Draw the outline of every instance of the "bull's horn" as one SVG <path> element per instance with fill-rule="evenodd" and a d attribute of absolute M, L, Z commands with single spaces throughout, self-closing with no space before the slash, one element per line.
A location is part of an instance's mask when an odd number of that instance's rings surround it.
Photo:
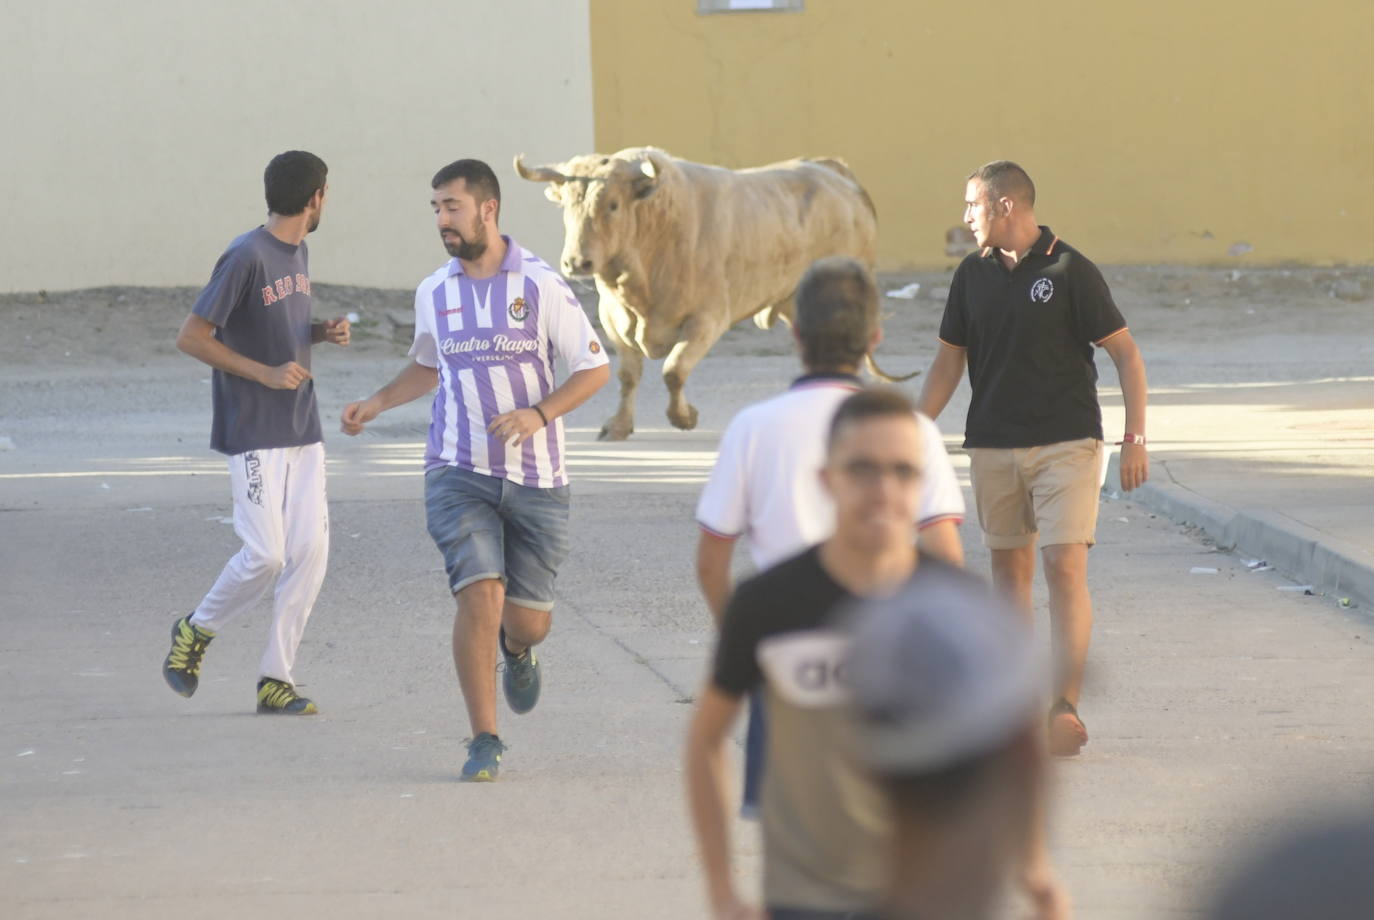
<path fill-rule="evenodd" d="M 876 376 L 882 380 L 889 383 L 897 383 L 907 381 L 921 374 L 921 370 L 917 370 L 908 374 L 897 376 L 889 374 L 880 367 L 874 357 L 870 352 L 865 355 L 866 363 L 870 371 Z"/>
<path fill-rule="evenodd" d="M 514 167 L 519 176 L 527 180 L 542 182 L 566 182 L 571 178 L 554 169 L 546 166 L 532 168 L 526 167 L 523 161 L 524 153 L 514 156 Z"/>

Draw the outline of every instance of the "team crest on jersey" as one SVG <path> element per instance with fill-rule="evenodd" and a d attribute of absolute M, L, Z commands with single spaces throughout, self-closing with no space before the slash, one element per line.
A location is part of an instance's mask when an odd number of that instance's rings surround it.
<path fill-rule="evenodd" d="M 601 346 L 599 342 L 594 339 L 590 344 L 589 348 L 592 354 L 599 354 L 601 351 Z"/>
<path fill-rule="evenodd" d="M 1036 280 L 1032 286 L 1030 292 L 1030 298 L 1032 302 L 1043 303 L 1048 303 L 1052 297 L 1054 292 L 1054 286 L 1050 279 L 1042 277 Z"/>
<path fill-rule="evenodd" d="M 512 320 L 519 322 L 523 321 L 529 314 L 529 308 L 523 297 L 516 297 L 509 306 L 508 311 Z"/>

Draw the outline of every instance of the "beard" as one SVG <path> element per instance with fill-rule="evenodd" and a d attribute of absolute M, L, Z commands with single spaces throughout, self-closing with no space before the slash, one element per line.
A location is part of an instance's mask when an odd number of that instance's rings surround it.
<path fill-rule="evenodd" d="M 319 227 L 321 215 L 318 211 L 311 217 L 307 227 L 307 233 L 312 233 Z"/>
<path fill-rule="evenodd" d="M 474 219 L 472 230 L 466 235 L 456 230 L 452 231 L 458 238 L 459 242 L 455 243 L 448 238 L 442 239 L 446 250 L 450 255 L 465 261 L 474 261 L 481 257 L 488 247 L 487 235 L 485 229 L 481 224 L 480 220 Z"/>

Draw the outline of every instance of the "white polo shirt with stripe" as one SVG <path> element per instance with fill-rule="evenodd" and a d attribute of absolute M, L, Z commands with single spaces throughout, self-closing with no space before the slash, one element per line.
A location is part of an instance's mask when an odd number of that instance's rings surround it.
<path fill-rule="evenodd" d="M 751 558 L 758 569 L 765 569 L 832 535 L 835 526 L 833 505 L 820 482 L 819 472 L 824 465 L 829 424 L 840 403 L 863 386 L 857 377 L 838 374 L 811 374 L 798 379 L 788 391 L 739 411 L 722 436 L 717 460 L 697 505 L 696 519 L 705 532 L 727 539 L 748 535 Z M 921 528 L 946 520 L 962 521 L 965 511 L 963 495 L 938 428 L 932 420 L 918 413 L 924 453 L 923 491 L 917 524 Z"/>

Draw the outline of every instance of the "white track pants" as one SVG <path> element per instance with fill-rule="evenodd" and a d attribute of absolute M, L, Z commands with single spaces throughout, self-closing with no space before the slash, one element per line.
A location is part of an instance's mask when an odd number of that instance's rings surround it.
<path fill-rule="evenodd" d="M 228 563 L 191 618 L 194 624 L 215 632 L 254 606 L 275 580 L 273 615 L 267 648 L 260 664 L 260 676 L 292 682 L 292 668 L 299 642 L 325 576 L 329 544 L 323 444 L 318 443 L 301 447 L 265 449 L 231 456 L 228 461 L 233 499 L 235 530 L 245 545 Z"/>

